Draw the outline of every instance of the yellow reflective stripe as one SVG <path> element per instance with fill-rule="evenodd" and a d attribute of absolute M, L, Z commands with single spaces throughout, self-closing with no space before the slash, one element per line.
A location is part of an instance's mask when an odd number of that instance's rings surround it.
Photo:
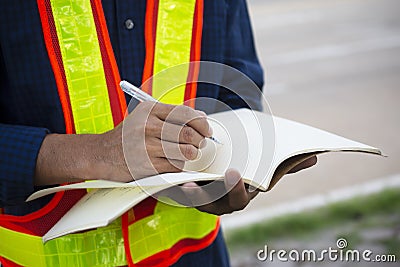
<path fill-rule="evenodd" d="M 0 228 L 0 234 L 1 238 L 0 247 L 0 256 L 9 259 L 18 264 L 24 266 L 39 267 L 46 266 L 44 254 L 44 249 L 41 237 L 34 236 L 17 232 L 1 227 Z"/>
<path fill-rule="evenodd" d="M 51 6 L 66 76 L 76 133 L 80 134 L 85 133 L 101 133 L 114 128 L 112 115 L 103 65 L 96 29 L 91 7 L 90 0 L 77 1 L 51 0 Z"/>
<path fill-rule="evenodd" d="M 218 217 L 210 214 L 201 212 L 194 208 L 172 206 L 163 202 L 158 201 L 153 214 L 138 221 L 129 226 L 129 241 L 131 253 L 134 262 L 136 263 L 159 252 L 169 249 L 180 240 L 188 238 L 201 239 L 215 229 Z M 168 199 L 169 204 L 174 201 Z"/>
<path fill-rule="evenodd" d="M 60 266 L 65 267 L 74 266 L 78 267 L 99 266 L 105 267 L 118 266 L 122 266 L 127 264 L 126 262 L 124 244 L 121 227 L 121 220 L 118 219 L 108 226 L 89 231 L 83 233 L 66 235 L 50 241 L 45 244 L 45 252 L 48 257 L 46 258 L 47 266 Z"/>
<path fill-rule="evenodd" d="M 174 75 L 169 75 L 161 77 L 156 76 L 158 73 L 171 67 L 190 62 L 190 56 L 192 36 L 193 20 L 196 0 L 189 0 L 185 1 L 177 0 L 159 0 L 156 34 L 156 39 L 154 57 L 152 92 L 153 97 L 164 103 L 179 105 L 183 103 L 185 92 L 185 86 L 189 70 L 189 64 L 185 64 L 185 66 L 179 69 L 179 73 L 174 72 Z"/>
<path fill-rule="evenodd" d="M 108 226 L 85 232 L 63 236 L 49 241 L 43 244 L 41 237 L 26 234 L 0 227 L 0 255 L 22 266 L 39 267 L 67 267 L 71 266 L 78 267 L 98 266 L 105 267 L 122 266 L 126 265 L 126 257 L 121 227 L 121 220 L 117 219 Z M 129 226 L 129 241 L 131 253 L 134 262 L 138 262 L 159 252 L 169 249 L 180 240 L 187 238 L 201 239 L 215 229 L 218 216 L 201 212 L 193 208 L 171 206 L 162 202 L 158 202 L 153 215 L 148 216 Z"/>
<path fill-rule="evenodd" d="M 179 0 L 159 0 L 156 31 L 152 85 L 152 95 L 161 102 L 170 104 L 179 105 L 183 104 L 185 93 L 185 87 L 189 70 L 189 64 L 190 60 L 193 22 L 196 0 L 183 1 Z M 214 230 L 217 224 L 218 216 L 201 212 L 194 208 L 179 207 L 158 201 L 153 214 L 139 220 L 129 226 L 129 242 L 132 259 L 136 263 L 155 254 L 171 248 L 179 241 L 186 238 L 201 239 Z M 173 66 L 172 71 L 162 72 Z"/>
<path fill-rule="evenodd" d="M 62 267 L 86 267 L 91 266 L 106 267 L 123 266 L 127 264 L 125 255 L 124 242 L 122 235 L 120 220 L 116 220 L 108 226 L 94 230 L 76 234 L 71 234 L 49 241 L 43 244 L 41 237 L 34 236 L 9 230 L 0 226 L 0 235 L 2 238 L 0 244 L 0 256 L 4 257 L 22 266 L 37 267 L 51 267 L 55 266 Z"/>

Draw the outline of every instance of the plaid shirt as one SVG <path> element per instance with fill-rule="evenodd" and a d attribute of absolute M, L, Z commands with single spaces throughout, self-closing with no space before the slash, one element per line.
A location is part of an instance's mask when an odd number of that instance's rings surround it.
<path fill-rule="evenodd" d="M 40 199 L 32 203 L 24 203 L 25 198 L 38 189 L 34 187 L 33 180 L 37 155 L 46 133 L 65 133 L 65 128 L 62 110 L 54 77 L 45 46 L 36 1 L 18 1 L 1 1 L 0 6 L 0 201 L 0 207 L 4 207 L 7 213 L 22 214 L 35 210 L 44 205 L 49 199 Z M 202 60 L 218 62 L 232 66 L 246 74 L 262 89 L 263 75 L 254 49 L 252 33 L 246 5 L 244 0 L 221 1 L 205 0 L 204 13 L 202 48 Z M 103 5 L 110 37 L 122 79 L 127 79 L 138 85 L 141 84 L 145 50 L 144 31 L 146 2 L 142 0 L 104 0 Z M 220 99 L 235 109 L 246 105 L 237 96 L 218 86 L 199 84 L 198 89 L 198 96 Z M 259 104 L 259 95 L 250 96 L 245 100 Z M 131 30 L 124 26 L 127 19 L 134 21 L 134 26 Z"/>

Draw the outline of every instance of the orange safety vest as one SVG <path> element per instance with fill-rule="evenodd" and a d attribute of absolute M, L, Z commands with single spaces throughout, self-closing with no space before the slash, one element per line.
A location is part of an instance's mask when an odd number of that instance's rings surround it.
<path fill-rule="evenodd" d="M 79 200 L 87 193 L 84 189 L 57 193 L 45 207 L 33 213 L 23 216 L 0 215 L 0 262 L 5 266 L 28 266 L 32 267 L 55 266 L 168 266 L 177 261 L 183 254 L 202 249 L 212 243 L 218 233 L 219 225 L 219 217 L 201 212 L 193 208 L 171 206 L 151 198 L 146 199 L 106 227 L 68 235 L 51 240 L 43 244 L 41 237 Z M 126 110 L 125 97 L 119 87 L 120 77 L 110 41 L 100 0 L 65 1 L 61 0 L 37 0 L 46 47 L 54 74 L 64 115 L 67 134 L 100 133 L 110 130 L 123 120 Z M 143 82 L 169 67 L 200 60 L 203 7 L 203 0 L 148 0 L 146 10 L 145 40 L 146 44 L 146 56 Z M 193 107 L 196 94 L 196 83 L 192 82 L 177 88 L 171 93 L 164 92 L 156 78 L 146 85 L 145 90 L 164 103 L 179 104 L 184 102 Z M 181 79 L 195 82 L 199 71 L 199 64 L 188 64 Z"/>

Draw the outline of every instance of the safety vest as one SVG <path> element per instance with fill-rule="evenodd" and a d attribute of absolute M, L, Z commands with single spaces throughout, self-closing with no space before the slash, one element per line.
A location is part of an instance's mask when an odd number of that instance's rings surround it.
<path fill-rule="evenodd" d="M 31 267 L 54 266 L 168 266 L 177 261 L 183 254 L 202 249 L 212 243 L 218 233 L 219 225 L 219 217 L 201 212 L 193 208 L 172 206 L 151 198 L 146 199 L 106 227 L 67 235 L 43 243 L 41 237 L 78 201 L 87 193 L 83 190 L 73 190 L 57 193 L 45 207 L 33 213 L 23 216 L 0 215 L 0 260 L 4 266 L 27 266 Z M 43 31 L 45 43 L 57 86 L 68 134 L 101 133 L 112 129 L 123 120 L 126 110 L 126 100 L 119 86 L 120 77 L 109 38 L 101 0 L 66 1 L 62 0 L 37 0 Z M 203 0 L 148 0 L 146 10 L 145 40 L 146 44 L 146 58 L 142 82 L 171 66 L 200 60 L 200 52 L 203 11 Z M 175 88 L 172 93 L 165 92 L 162 86 L 156 84 L 161 82 L 155 79 L 144 89 L 165 103 L 180 104 L 184 102 L 193 107 L 196 93 L 196 83 L 192 83 Z M 191 64 L 183 70 L 185 76 L 181 79 L 195 80 L 198 74 L 198 64 Z"/>

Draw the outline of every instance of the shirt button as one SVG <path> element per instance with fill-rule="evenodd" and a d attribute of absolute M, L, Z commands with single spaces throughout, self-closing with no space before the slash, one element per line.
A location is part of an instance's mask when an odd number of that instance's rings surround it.
<path fill-rule="evenodd" d="M 133 29 L 134 27 L 134 23 L 131 19 L 127 19 L 124 24 L 125 24 L 125 28 L 129 30 Z"/>

